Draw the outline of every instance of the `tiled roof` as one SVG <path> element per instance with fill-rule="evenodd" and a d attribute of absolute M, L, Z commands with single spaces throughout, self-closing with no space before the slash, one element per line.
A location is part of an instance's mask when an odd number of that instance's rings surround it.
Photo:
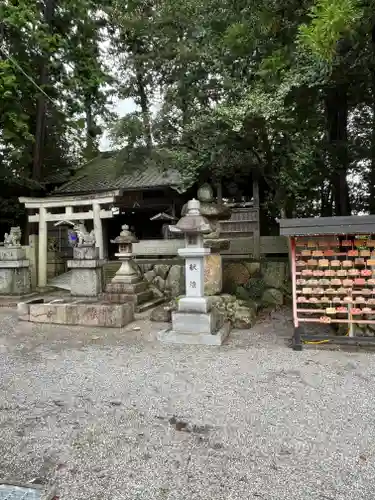
<path fill-rule="evenodd" d="M 70 180 L 55 190 L 53 194 L 86 193 L 118 189 L 131 190 L 169 186 L 183 190 L 184 181 L 179 173 L 171 168 L 166 169 L 162 168 L 154 161 L 148 161 L 144 164 L 138 167 L 131 165 L 126 162 L 126 158 L 121 152 L 113 153 L 106 152 L 82 166 Z"/>
<path fill-rule="evenodd" d="M 65 170 L 59 171 L 58 170 L 48 175 L 43 179 L 43 183 L 44 185 L 53 184 L 61 184 L 65 182 L 66 182 L 69 177 L 69 173 Z"/>

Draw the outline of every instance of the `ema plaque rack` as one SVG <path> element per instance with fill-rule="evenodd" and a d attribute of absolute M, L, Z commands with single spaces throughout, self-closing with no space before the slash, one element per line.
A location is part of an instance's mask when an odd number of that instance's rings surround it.
<path fill-rule="evenodd" d="M 280 233 L 290 239 L 291 264 L 293 293 L 293 312 L 294 330 L 292 346 L 294 350 L 302 350 L 303 342 L 318 342 L 362 344 L 375 344 L 375 337 L 353 336 L 354 324 L 375 324 L 375 216 L 351 216 L 345 217 L 294 219 L 280 219 Z M 306 323 L 347 324 L 347 335 L 306 335 L 301 326 Z"/>

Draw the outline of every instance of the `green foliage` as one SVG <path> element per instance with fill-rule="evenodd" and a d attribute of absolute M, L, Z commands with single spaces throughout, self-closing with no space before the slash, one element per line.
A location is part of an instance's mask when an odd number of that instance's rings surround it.
<path fill-rule="evenodd" d="M 71 167 L 84 157 L 94 154 L 101 131 L 97 121 L 105 115 L 108 95 L 107 86 L 110 81 L 107 68 L 100 53 L 100 45 L 106 36 L 101 9 L 103 3 L 95 0 L 61 0 L 57 3 L 51 18 L 47 18 L 46 13 L 52 4 L 46 0 L 44 10 L 41 3 L 34 0 L 22 0 L 18 2 L 1 2 L 0 9 L 0 177 L 4 181 L 0 199 L 21 194 L 40 193 L 51 187 L 48 178 L 55 178 L 58 171 L 60 182 L 69 176 Z M 42 106 L 44 129 L 41 152 L 41 177 L 43 183 L 35 182 L 33 164 L 38 133 L 37 120 L 37 107 Z"/>
<path fill-rule="evenodd" d="M 325 60 L 331 61 L 337 53 L 337 44 L 343 37 L 350 34 L 355 28 L 363 13 L 359 0 L 317 0 L 309 12 L 309 16 L 312 21 L 308 24 L 303 23 L 299 28 L 299 36 L 300 40 L 312 53 Z"/>
<path fill-rule="evenodd" d="M 154 1 L 86 0 L 59 0 L 52 21 L 47 23 L 39 3 L 32 0 L 0 4 L 1 34 L 0 81 L 0 177 L 12 187 L 12 193 L 40 191 L 43 187 L 33 179 L 32 166 L 35 156 L 37 103 L 42 94 L 26 75 L 39 84 L 44 68 L 49 76 L 42 89 L 51 99 L 45 98 L 45 132 L 42 171 L 44 179 L 57 170 L 68 173 L 72 165 L 96 155 L 103 125 L 113 118 L 108 111 L 108 104 L 113 94 L 120 99 L 133 99 L 137 110 L 111 123 L 109 134 L 114 146 L 125 149 L 125 159 L 132 166 L 154 164 L 167 168 L 178 168 L 190 182 L 194 179 L 241 183 L 245 190 L 254 174 L 260 179 L 262 209 L 267 217 L 286 215 L 329 215 L 375 208 L 375 145 L 375 44 L 372 40 L 374 0 L 263 0 L 158 0 Z M 344 206 L 339 201 L 350 191 L 350 202 Z"/>

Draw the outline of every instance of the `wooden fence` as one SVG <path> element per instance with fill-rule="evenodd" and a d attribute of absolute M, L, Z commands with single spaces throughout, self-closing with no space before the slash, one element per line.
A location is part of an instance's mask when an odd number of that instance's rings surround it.
<path fill-rule="evenodd" d="M 252 238 L 251 248 L 252 250 L 252 254 L 256 260 L 261 256 L 260 239 L 260 231 L 259 208 L 249 207 L 247 208 L 233 208 L 231 211 L 231 218 L 226 221 L 219 221 L 220 234 L 223 238 L 227 238 L 231 240 L 235 238 L 237 239 L 244 238 Z"/>
<path fill-rule="evenodd" d="M 133 252 L 136 257 L 173 257 L 177 255 L 178 249 L 185 246 L 184 240 L 177 239 L 171 240 L 159 239 L 161 240 L 143 240 L 133 245 Z M 238 258 L 243 257 L 247 258 L 254 257 L 254 237 L 238 237 L 230 240 L 230 248 L 222 253 L 225 256 Z M 288 239 L 282 236 L 265 236 L 260 238 L 260 256 L 277 254 L 288 255 Z"/>

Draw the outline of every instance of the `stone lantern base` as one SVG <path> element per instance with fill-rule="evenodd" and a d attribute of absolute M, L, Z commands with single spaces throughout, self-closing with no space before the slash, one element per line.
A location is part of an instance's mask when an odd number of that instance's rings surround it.
<path fill-rule="evenodd" d="M 138 278 L 138 282 L 126 284 L 127 283 L 111 283 L 107 284 L 105 292 L 102 295 L 103 300 L 114 303 L 133 303 L 138 311 L 140 305 L 149 301 L 152 299 L 153 295 L 147 282 L 143 281 Z"/>
<path fill-rule="evenodd" d="M 209 297 L 194 298 L 190 297 L 185 297 L 179 300 L 178 308 L 177 312 L 172 313 L 172 328 L 161 331 L 158 335 L 158 340 L 165 343 L 187 344 L 200 345 L 221 345 L 229 335 L 230 331 L 230 323 L 224 321 L 224 317 L 215 309 L 211 308 L 211 301 Z"/>
<path fill-rule="evenodd" d="M 135 312 L 142 312 L 159 304 L 164 301 L 164 297 L 160 298 L 160 297 L 155 298 L 148 282 L 141 277 L 133 266 L 131 261 L 124 261 L 120 268 L 110 283 L 106 287 L 105 292 L 101 294 L 101 298 L 106 302 L 120 304 L 129 303 L 134 305 Z M 124 271 L 130 274 L 123 274 Z"/>
<path fill-rule="evenodd" d="M 133 261 L 132 244 L 138 241 L 136 237 L 129 231 L 129 227 L 125 223 L 122 227 L 120 235 L 110 242 L 119 245 L 119 251 L 114 255 L 120 259 L 121 265 L 111 282 L 106 287 L 105 291 L 101 296 L 102 300 L 112 303 L 121 304 L 127 303 L 132 305 L 135 312 L 141 312 L 155 306 L 164 301 L 164 298 L 155 298 L 148 282 L 141 277 L 139 270 Z"/>

